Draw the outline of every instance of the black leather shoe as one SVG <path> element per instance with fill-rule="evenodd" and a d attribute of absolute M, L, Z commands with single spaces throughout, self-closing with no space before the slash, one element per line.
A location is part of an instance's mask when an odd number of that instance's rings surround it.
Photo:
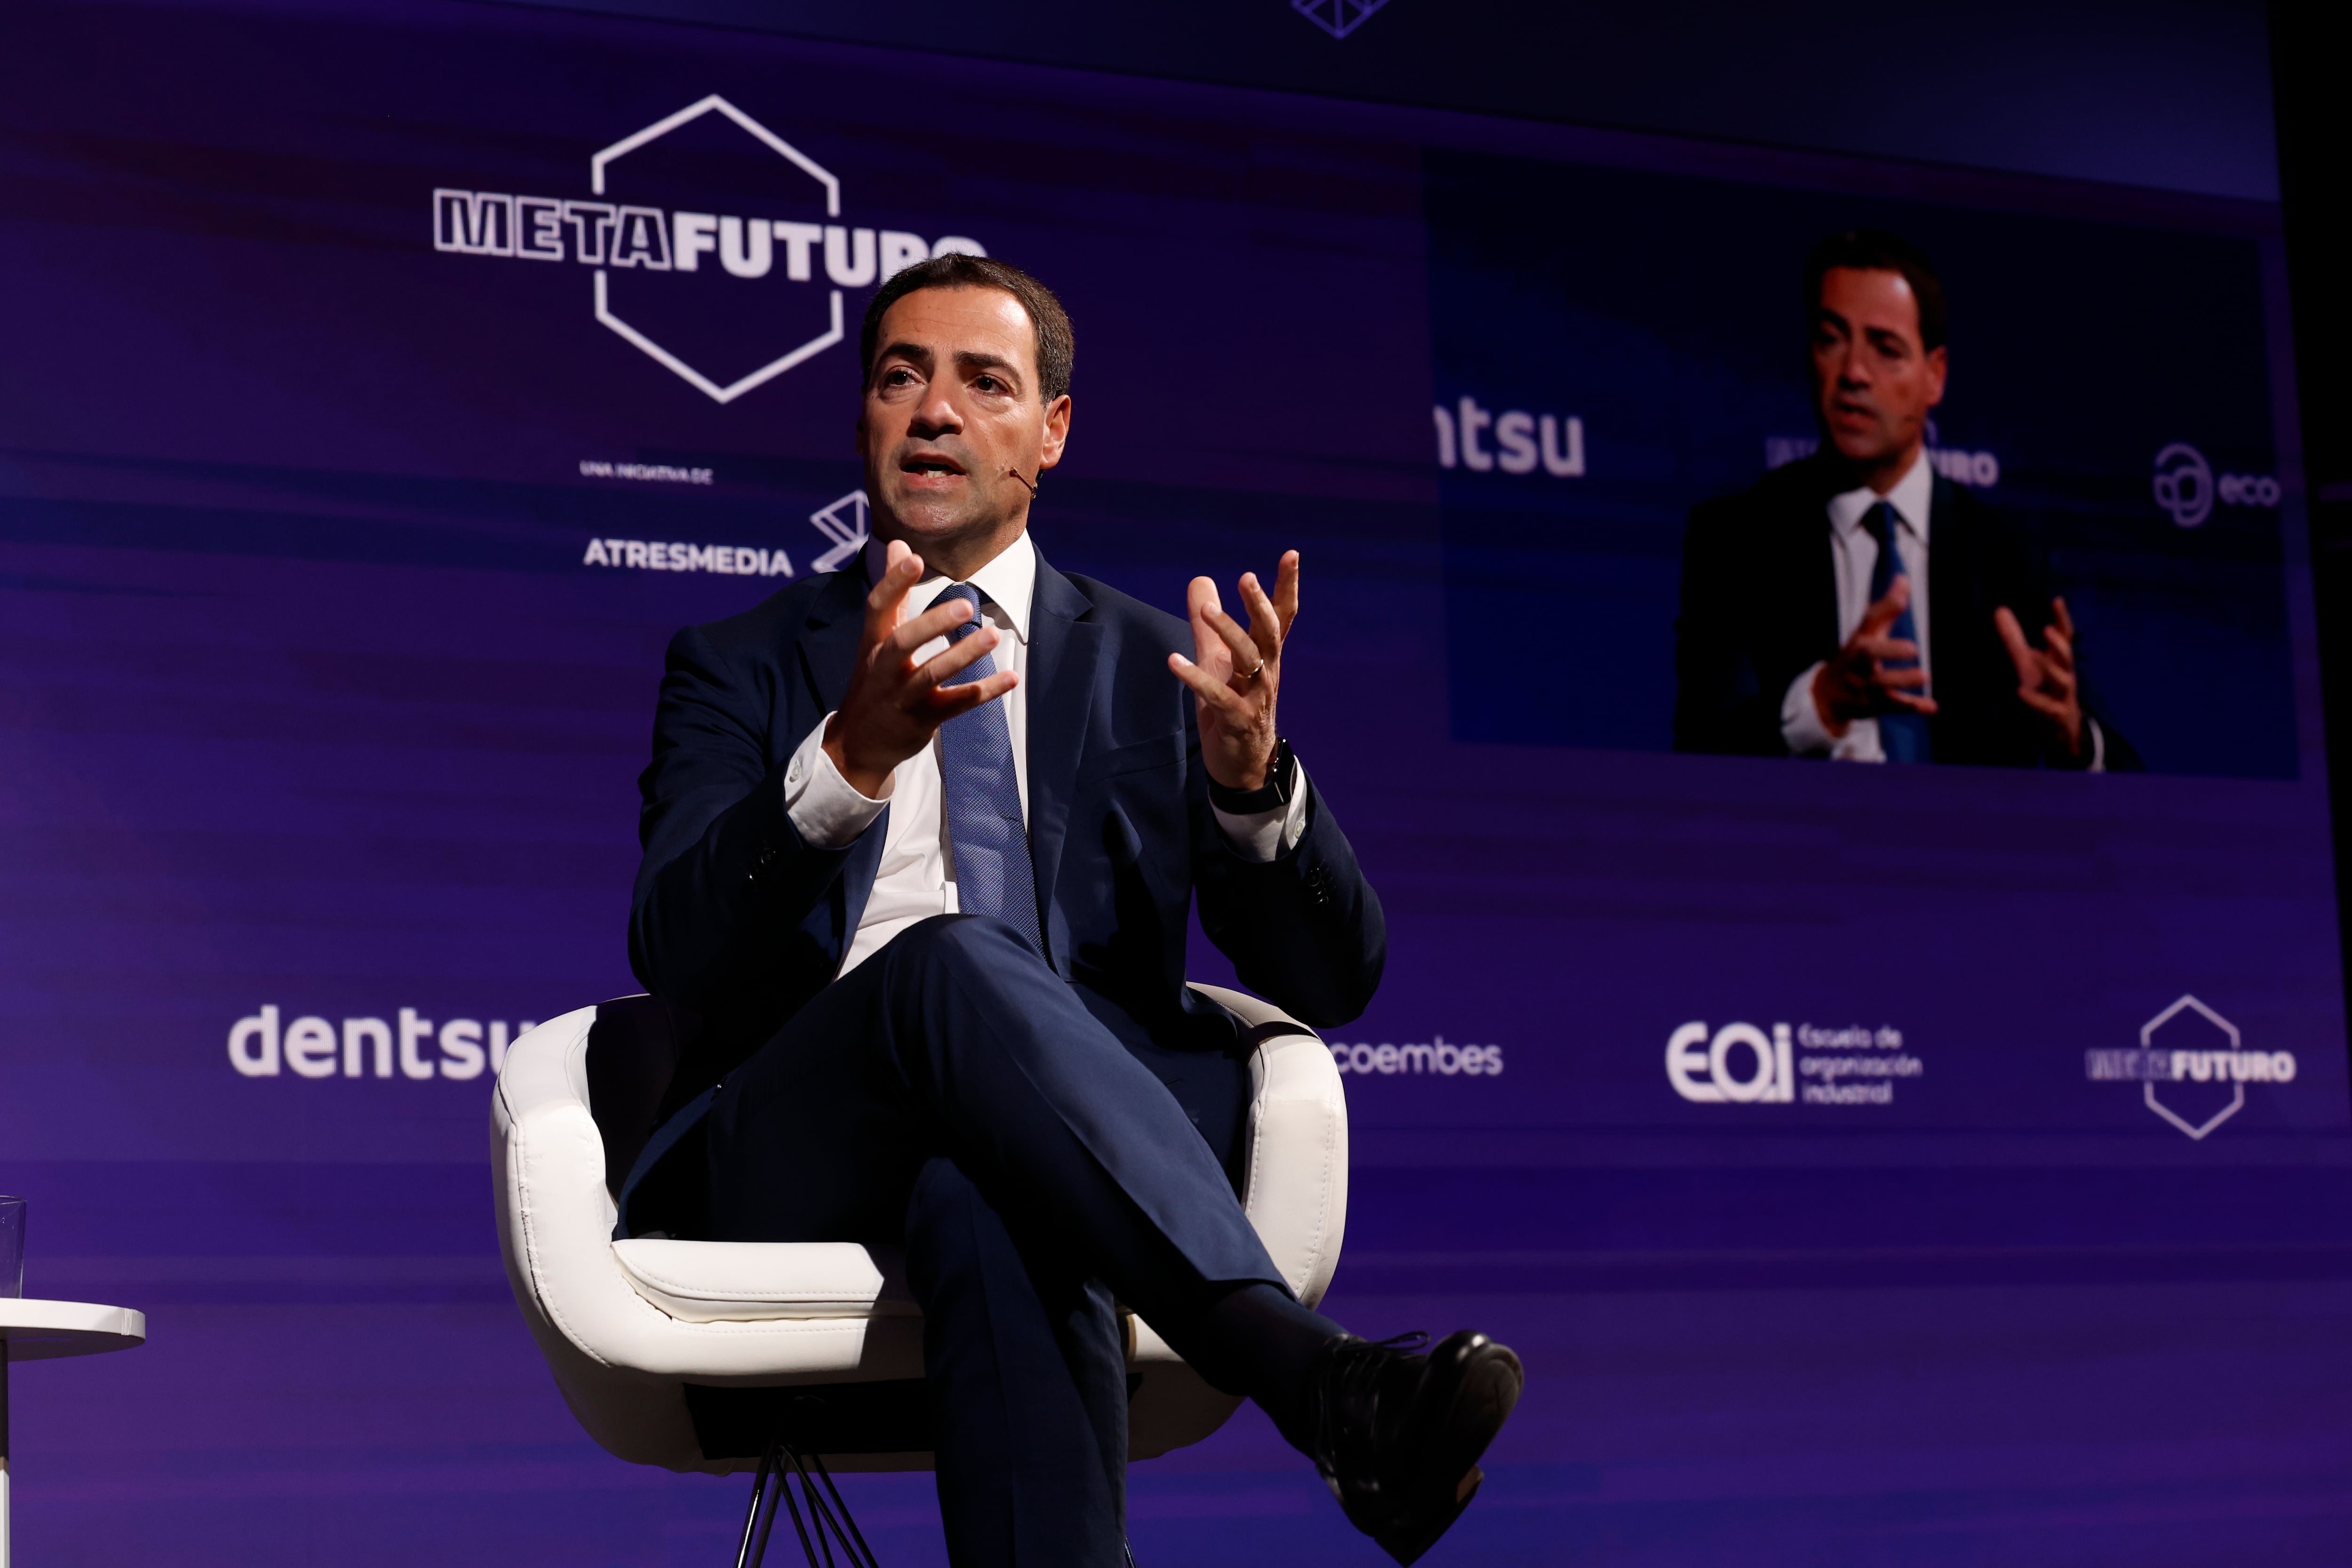
<path fill-rule="evenodd" d="M 1338 1335 L 1324 1344 L 1314 1380 L 1318 1402 L 1312 1458 L 1349 1520 L 1401 1564 L 1412 1564 L 1463 1513 L 1484 1479 L 1476 1462 L 1507 1419 L 1520 1394 L 1525 1373 L 1515 1353 L 1481 1334 L 1465 1330 L 1424 1353 L 1412 1353 L 1424 1333 L 1375 1343 L 1352 1335 Z"/>

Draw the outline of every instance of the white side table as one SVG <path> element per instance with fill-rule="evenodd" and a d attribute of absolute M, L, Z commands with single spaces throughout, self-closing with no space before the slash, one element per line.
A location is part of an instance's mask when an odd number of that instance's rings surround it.
<path fill-rule="evenodd" d="M 143 1312 L 131 1309 L 76 1302 L 0 1298 L 0 1568 L 7 1568 L 10 1560 L 7 1387 L 9 1363 L 82 1355 L 133 1348 L 144 1342 L 147 1329 Z"/>

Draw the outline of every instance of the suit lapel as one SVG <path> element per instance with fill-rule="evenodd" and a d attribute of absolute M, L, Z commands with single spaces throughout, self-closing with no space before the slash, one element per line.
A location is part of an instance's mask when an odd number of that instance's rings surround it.
<path fill-rule="evenodd" d="M 814 701 L 817 717 L 837 710 L 845 693 L 862 635 L 867 586 L 861 573 L 852 570 L 836 573 L 812 604 L 799 640 L 800 664 L 807 695 Z"/>
<path fill-rule="evenodd" d="M 1817 459 L 1810 482 L 1805 489 L 1802 512 L 1791 521 L 1799 526 L 1799 537 L 1807 542 L 1801 550 L 1790 552 L 1786 559 L 1809 561 L 1796 601 L 1809 603 L 1807 650 L 1797 668 L 1833 655 L 1842 645 L 1836 575 L 1835 529 L 1829 517 L 1828 505 L 1836 485 Z"/>
<path fill-rule="evenodd" d="M 1939 697 L 1938 711 L 1927 719 L 1931 752 L 1951 761 L 1962 744 L 1953 715 L 1969 708 L 1976 671 L 1964 656 L 1973 646 L 1966 629 L 1973 612 L 1967 604 L 1969 542 L 1951 482 L 1939 474 L 1932 480 L 1927 544 L 1928 569 L 1926 636 L 1922 639 L 1934 692 Z"/>
<path fill-rule="evenodd" d="M 1975 575 L 1968 558 L 1970 547 L 1963 502 L 1956 487 L 1939 473 L 1931 487 L 1927 539 L 1928 559 L 1927 637 L 1934 640 L 1944 627 L 1956 628 L 1941 640 L 1956 657 L 1970 640 L 1967 622 L 1979 607 L 1967 603 Z M 1927 648 L 1930 669 L 1941 669 L 1935 646 Z M 1957 657 L 1948 662 L 1958 667 Z"/>
<path fill-rule="evenodd" d="M 788 751 L 825 714 L 837 710 L 845 696 L 863 632 L 866 584 L 862 572 L 854 568 L 835 574 L 812 604 L 796 646 L 803 687 L 797 701 L 787 701 L 787 721 L 781 738 Z M 843 867 L 833 912 L 840 923 L 836 938 L 837 952 L 845 954 L 870 897 L 887 832 L 887 806 L 853 847 Z"/>
<path fill-rule="evenodd" d="M 1091 697 L 1102 652 L 1104 628 L 1091 620 L 1091 604 L 1067 578 L 1048 564 L 1040 552 L 1032 615 L 1026 749 L 1028 753 L 1030 835 L 1042 930 L 1055 966 L 1067 973 L 1067 936 L 1051 897 L 1065 845 L 1092 705 Z"/>

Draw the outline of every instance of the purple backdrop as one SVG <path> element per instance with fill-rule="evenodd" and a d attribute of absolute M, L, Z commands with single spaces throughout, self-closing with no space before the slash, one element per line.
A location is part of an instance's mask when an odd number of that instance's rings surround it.
<path fill-rule="evenodd" d="M 32 1199 L 28 1291 L 144 1307 L 152 1345 L 16 1378 L 18 1530 L 27 1559 L 65 1563 L 715 1563 L 740 1489 L 628 1468 L 578 1434 L 521 1330 L 496 1262 L 485 1160 L 486 1053 L 523 1023 L 632 989 L 621 941 L 648 717 L 666 637 L 804 575 L 855 519 L 851 331 L 880 263 L 956 239 L 1036 269 L 1069 301 L 1081 342 L 1072 458 L 1047 481 L 1036 529 L 1047 555 L 1173 607 L 1192 572 L 1230 577 L 1300 547 L 1307 593 L 1285 720 L 1390 906 L 1391 976 L 1345 1048 L 1358 1166 L 1334 1311 L 1370 1333 L 1476 1322 L 1526 1352 L 1532 1385 L 1449 1558 L 1644 1563 L 2338 1563 L 2352 1551 L 2352 1455 L 2332 1415 L 2352 1391 L 2352 1142 L 2305 552 L 2293 485 L 2183 532 L 2153 500 L 2154 448 L 2201 440 L 2217 474 L 2274 484 L 2294 467 L 2272 209 L 494 7 L 402 2 L 320 10 L 16 5 L 0 27 L 0 1184 Z M 1550 644 L 1579 691 L 1654 689 L 1657 613 L 1596 641 L 1587 617 L 1653 594 L 1682 506 L 1762 469 L 1768 438 L 1803 433 L 1788 318 L 1664 333 L 1661 289 L 1575 292 L 1596 255 L 1638 279 L 1683 261 L 1698 188 L 1769 227 L 1899 213 L 1943 235 L 2123 257 L 2164 347 L 2109 446 L 2067 447 L 2039 405 L 2019 284 L 1991 277 L 1954 319 L 2014 375 L 1951 445 L 2010 453 L 2007 483 L 2106 606 L 2114 674 L 2180 761 L 2146 778 L 1837 768 L 1656 754 L 1639 732 L 1460 711 Z M 1215 1440 L 1135 1473 L 1139 1561 L 1381 1561 L 1249 1412 Z M 1441 468 L 1431 407 L 1467 396 L 1582 420 L 1585 467 L 1531 506 Z M 887 1563 L 939 1560 L 927 1478 L 852 1482 Z M 1669 462 L 1633 421 L 1658 343 L 1676 353 L 1687 449 Z M 1479 589 L 1505 569 L 1560 595 L 1520 594 L 1498 653 Z M 1527 367 L 1528 342 L 1570 343 L 1557 384 Z"/>

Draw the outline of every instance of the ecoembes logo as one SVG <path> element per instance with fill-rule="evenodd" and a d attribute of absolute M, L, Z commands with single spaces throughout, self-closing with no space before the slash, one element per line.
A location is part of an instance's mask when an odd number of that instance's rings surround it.
<path fill-rule="evenodd" d="M 1505 1070 L 1503 1047 L 1497 1044 L 1457 1044 L 1439 1034 L 1423 1042 L 1383 1043 L 1330 1041 L 1326 1043 L 1341 1074 L 1467 1077 L 1501 1076 Z"/>
<path fill-rule="evenodd" d="M 434 248 L 467 256 L 593 268 L 593 320 L 718 403 L 730 403 L 845 340 L 844 289 L 866 288 L 929 256 L 986 253 L 978 241 L 955 234 L 930 240 L 914 232 L 845 224 L 841 182 L 831 171 L 715 93 L 593 153 L 584 198 L 443 187 L 432 192 Z"/>
<path fill-rule="evenodd" d="M 2231 507 L 2276 508 L 2284 494 L 2277 479 L 2268 475 L 2223 473 L 2217 478 L 2201 450 L 2186 442 L 2170 442 L 2158 450 L 2150 489 L 2156 504 L 2181 529 L 2199 528 L 2210 515 L 2217 500 Z"/>

